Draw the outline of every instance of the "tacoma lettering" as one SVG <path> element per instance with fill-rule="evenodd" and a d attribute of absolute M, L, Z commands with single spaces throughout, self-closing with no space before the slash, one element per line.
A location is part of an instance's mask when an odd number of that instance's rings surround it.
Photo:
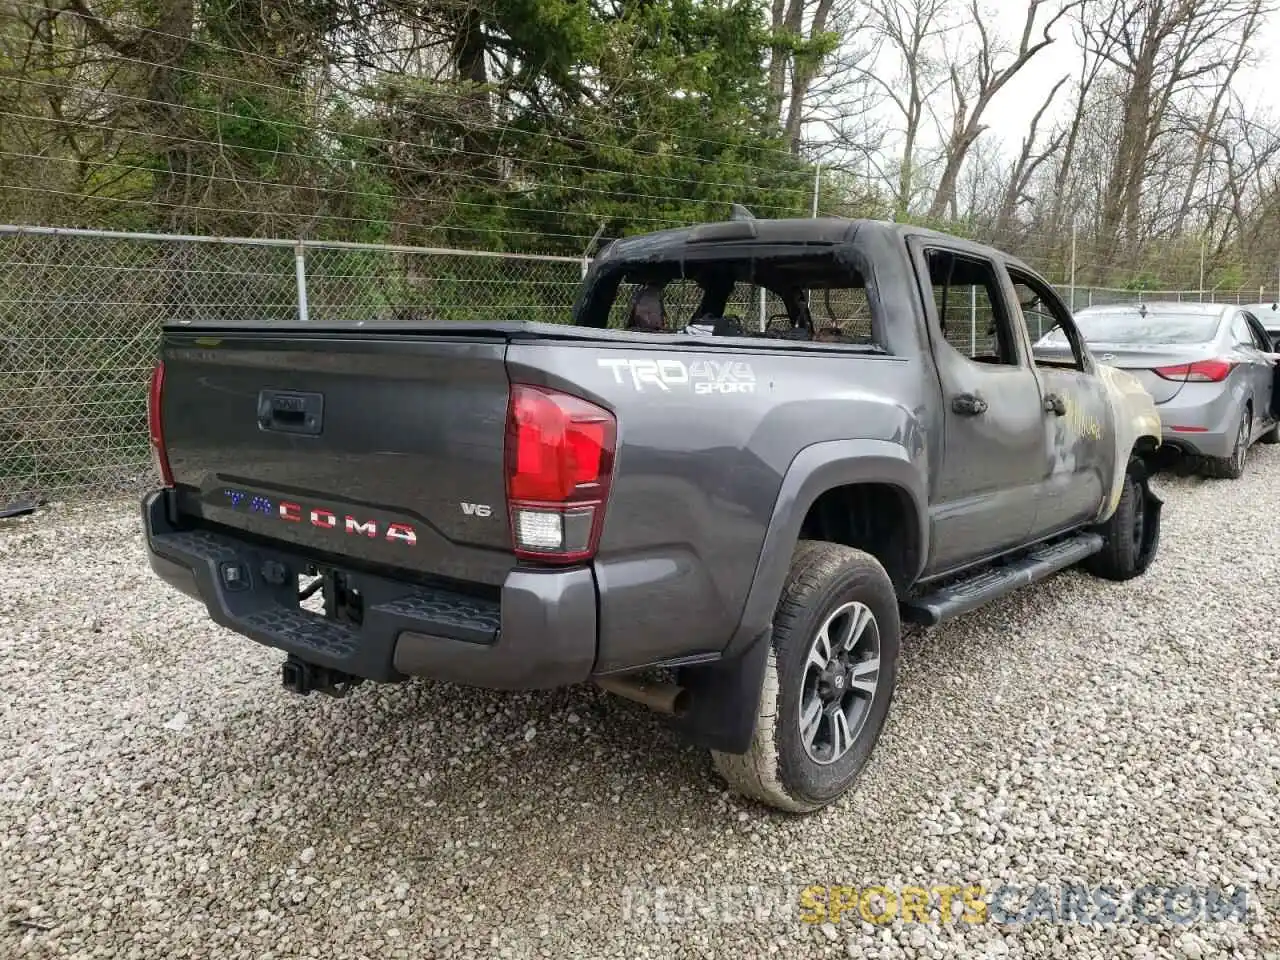
<path fill-rule="evenodd" d="M 415 547 L 418 535 L 412 525 L 399 522 L 390 522 L 384 525 L 373 519 L 367 519 L 348 514 L 341 515 L 326 508 L 305 506 L 293 501 L 273 501 L 266 497 L 235 489 L 225 489 L 223 494 L 231 509 L 241 512 L 259 513 L 293 523 L 301 523 L 306 519 L 313 528 L 345 535 L 379 539 Z"/>

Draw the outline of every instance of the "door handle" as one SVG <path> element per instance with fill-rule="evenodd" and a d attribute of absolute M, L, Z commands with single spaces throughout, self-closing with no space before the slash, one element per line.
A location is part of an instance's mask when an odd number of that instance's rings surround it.
<path fill-rule="evenodd" d="M 258 423 L 261 430 L 307 435 L 318 435 L 322 433 L 324 408 L 323 395 L 316 393 L 308 393 L 263 389 L 258 395 Z"/>
<path fill-rule="evenodd" d="M 1066 406 L 1065 401 L 1060 395 L 1051 393 L 1044 396 L 1043 406 L 1045 411 L 1052 413 L 1057 416 L 1064 416 L 1066 413 Z"/>
<path fill-rule="evenodd" d="M 965 393 L 953 397 L 952 408 L 955 413 L 964 416 L 975 416 L 984 413 L 987 409 L 988 405 L 986 401 L 977 395 L 969 393 Z"/>

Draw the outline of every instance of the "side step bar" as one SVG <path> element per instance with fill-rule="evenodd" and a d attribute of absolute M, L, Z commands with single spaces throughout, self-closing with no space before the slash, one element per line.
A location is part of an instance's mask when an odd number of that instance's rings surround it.
<path fill-rule="evenodd" d="M 984 568 L 976 574 L 919 597 L 901 601 L 900 608 L 903 620 L 912 623 L 931 626 L 968 612 L 1066 568 L 1101 550 L 1104 544 L 1102 536 L 1092 532 L 1076 534 L 1064 540 L 1038 546 L 1000 565 Z"/>

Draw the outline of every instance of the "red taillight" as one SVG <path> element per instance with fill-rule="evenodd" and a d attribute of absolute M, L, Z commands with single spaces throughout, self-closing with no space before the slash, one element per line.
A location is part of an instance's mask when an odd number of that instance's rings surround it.
<path fill-rule="evenodd" d="M 511 389 L 506 438 L 507 495 L 516 556 L 555 562 L 574 562 L 593 556 L 597 546 L 612 475 L 617 423 L 611 412 L 577 397 L 538 386 L 515 384 Z"/>
<path fill-rule="evenodd" d="M 150 381 L 148 400 L 148 431 L 153 463 L 158 476 L 165 487 L 175 486 L 165 446 L 161 410 L 164 376 L 164 364 L 160 361 L 153 369 Z"/>
<path fill-rule="evenodd" d="M 1220 359 L 1212 359 L 1185 364 L 1155 368 L 1154 372 L 1163 378 L 1175 381 L 1206 382 L 1220 382 L 1226 378 L 1234 365 L 1232 361 Z"/>

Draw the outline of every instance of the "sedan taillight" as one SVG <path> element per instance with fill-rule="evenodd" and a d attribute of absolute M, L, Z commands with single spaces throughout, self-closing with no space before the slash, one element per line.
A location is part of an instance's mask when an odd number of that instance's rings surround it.
<path fill-rule="evenodd" d="M 1175 381 L 1204 382 L 1220 382 L 1226 379 L 1234 365 L 1233 361 L 1222 359 L 1211 359 L 1184 364 L 1155 368 L 1153 372 L 1165 379 Z"/>

